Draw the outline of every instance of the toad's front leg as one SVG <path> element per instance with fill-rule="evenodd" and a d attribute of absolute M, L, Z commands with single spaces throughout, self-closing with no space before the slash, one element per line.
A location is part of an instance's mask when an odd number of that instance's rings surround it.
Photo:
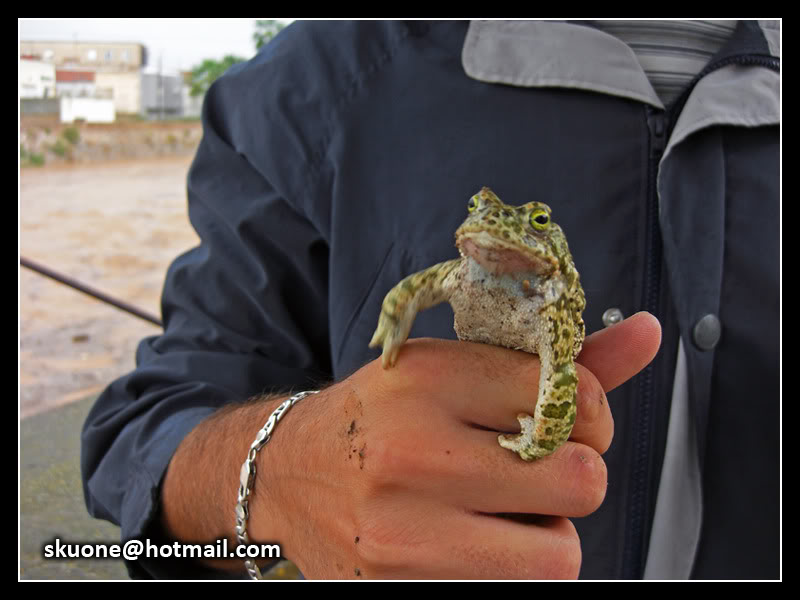
<path fill-rule="evenodd" d="M 577 390 L 578 378 L 574 358 L 574 331 L 563 324 L 558 312 L 553 306 L 542 312 L 548 325 L 544 338 L 539 345 L 540 375 L 538 395 L 533 417 L 523 413 L 517 415 L 521 428 L 521 433 L 514 435 L 498 435 L 498 441 L 501 446 L 515 452 L 527 462 L 549 455 L 566 442 L 570 435 L 577 415 Z"/>
<path fill-rule="evenodd" d="M 370 348 L 382 346 L 382 367 L 387 368 L 395 364 L 400 347 L 406 340 L 418 312 L 433 306 L 449 299 L 452 287 L 452 278 L 447 278 L 461 264 L 461 259 L 453 259 L 433 266 L 406 277 L 387 293 L 382 305 L 378 326 L 369 344 Z"/>

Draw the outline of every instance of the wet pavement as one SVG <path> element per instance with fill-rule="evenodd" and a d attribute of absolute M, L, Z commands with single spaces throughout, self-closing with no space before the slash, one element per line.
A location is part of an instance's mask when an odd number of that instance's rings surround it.
<path fill-rule="evenodd" d="M 20 579 L 129 579 L 122 559 L 84 560 L 70 559 L 48 560 L 43 557 L 43 548 L 57 537 L 64 542 L 119 542 L 119 528 L 111 523 L 90 517 L 85 507 L 80 476 L 80 430 L 94 400 L 94 396 L 21 420 L 20 426 Z"/>

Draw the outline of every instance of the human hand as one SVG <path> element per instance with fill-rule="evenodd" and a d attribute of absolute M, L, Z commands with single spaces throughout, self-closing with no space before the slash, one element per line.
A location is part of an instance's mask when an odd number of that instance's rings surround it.
<path fill-rule="evenodd" d="M 660 343 L 660 324 L 651 314 L 639 313 L 619 324 L 589 336 L 578 359 L 578 416 L 570 440 L 550 456 L 528 464 L 497 444 L 497 432 L 515 432 L 517 412 L 530 411 L 537 396 L 539 361 L 527 353 L 474 343 L 426 339 L 410 340 L 402 349 L 395 369 L 385 370 L 374 360 L 350 377 L 295 406 L 262 451 L 256 497 L 251 503 L 250 531 L 254 540 L 279 541 L 283 552 L 308 578 L 457 579 L 467 578 L 518 579 L 575 578 L 582 562 L 578 534 L 568 518 L 588 515 L 598 508 L 605 496 L 607 471 L 602 456 L 611 443 L 614 422 L 604 394 L 633 376 L 653 359 Z"/>

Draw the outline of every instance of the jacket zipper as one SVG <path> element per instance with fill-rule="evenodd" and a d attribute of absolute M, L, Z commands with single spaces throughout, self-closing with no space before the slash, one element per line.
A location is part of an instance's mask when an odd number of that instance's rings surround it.
<path fill-rule="evenodd" d="M 691 92 L 699 81 L 711 72 L 732 64 L 747 66 L 760 66 L 780 72 L 780 60 L 771 56 L 755 54 L 742 54 L 724 57 L 707 65 L 699 72 L 677 100 L 665 111 L 648 107 L 646 116 L 649 134 L 648 188 L 646 213 L 645 272 L 642 296 L 642 308 L 657 316 L 660 312 L 662 253 L 662 242 L 659 218 L 659 199 L 656 185 L 659 165 L 672 130 Z M 629 493 L 630 498 L 627 529 L 623 556 L 623 578 L 636 579 L 643 577 L 646 554 L 646 532 L 649 525 L 650 487 L 649 477 L 652 459 L 653 404 L 656 396 L 657 385 L 653 361 L 643 370 L 639 377 L 638 389 L 639 393 L 632 420 L 634 427 L 633 457 Z"/>
<path fill-rule="evenodd" d="M 627 534 L 623 559 L 623 578 L 630 579 L 640 578 L 644 570 L 644 537 L 649 501 L 649 483 L 650 463 L 652 459 L 652 417 L 656 385 L 653 361 L 640 374 L 638 378 L 638 397 L 635 404 L 632 420 L 634 426 L 633 456 L 629 494 L 630 501 L 629 505 Z M 662 241 L 658 212 L 659 208 L 656 181 L 660 159 L 666 147 L 668 124 L 668 116 L 664 111 L 647 107 L 647 123 L 649 132 L 648 177 L 646 216 L 645 264 L 641 306 L 653 315 L 660 316 Z"/>

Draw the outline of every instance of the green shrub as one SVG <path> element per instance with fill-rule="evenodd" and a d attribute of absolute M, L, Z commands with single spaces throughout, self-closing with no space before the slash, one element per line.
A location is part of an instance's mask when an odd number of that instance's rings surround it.
<path fill-rule="evenodd" d="M 20 145 L 20 165 L 24 167 L 27 166 L 42 166 L 45 162 L 45 158 L 43 154 L 36 153 L 30 152 L 22 145 Z"/>
<path fill-rule="evenodd" d="M 55 144 L 50 146 L 50 150 L 55 154 L 59 156 L 64 157 L 67 151 L 67 147 L 61 139 L 58 139 Z"/>
<path fill-rule="evenodd" d="M 64 129 L 62 135 L 67 141 L 73 145 L 77 144 L 80 139 L 80 133 L 77 127 L 72 126 Z"/>
<path fill-rule="evenodd" d="M 29 166 L 42 166 L 45 162 L 45 158 L 43 154 L 28 151 L 23 144 L 20 144 L 20 164 L 22 167 Z"/>

